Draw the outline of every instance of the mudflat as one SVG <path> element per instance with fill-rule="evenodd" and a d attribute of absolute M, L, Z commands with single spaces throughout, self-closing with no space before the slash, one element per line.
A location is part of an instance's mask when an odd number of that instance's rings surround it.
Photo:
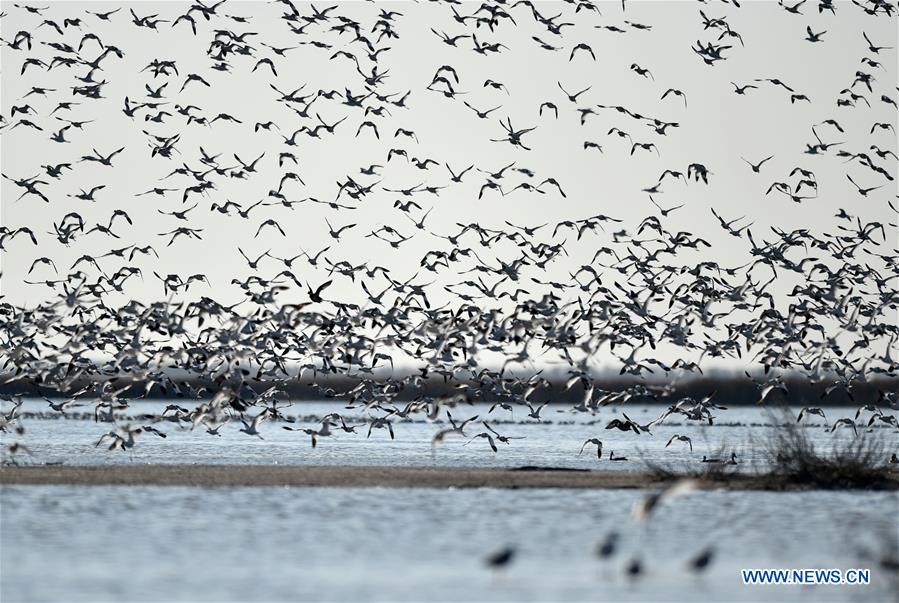
<path fill-rule="evenodd" d="M 664 477 L 645 471 L 573 470 L 544 467 L 492 468 L 360 466 L 257 465 L 239 465 L 116 464 L 88 466 L 68 465 L 29 465 L 0 467 L 0 484 L 17 485 L 139 485 L 221 487 L 232 486 L 301 486 L 423 488 L 642 488 L 664 487 L 678 478 L 670 476 Z M 693 475 L 698 487 L 747 490 L 792 489 L 799 486 L 748 473 L 709 478 Z M 899 486 L 899 476 L 893 481 Z"/>

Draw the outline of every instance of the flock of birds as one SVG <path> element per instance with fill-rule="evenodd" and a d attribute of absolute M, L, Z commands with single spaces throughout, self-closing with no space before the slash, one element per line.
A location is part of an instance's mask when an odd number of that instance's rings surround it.
<path fill-rule="evenodd" d="M 827 385 L 824 396 L 849 396 L 862 384 L 884 384 L 876 400 L 860 400 L 859 414 L 834 420 L 832 428 L 898 427 L 896 418 L 897 262 L 894 194 L 896 91 L 883 63 L 895 62 L 893 46 L 862 31 L 844 53 L 857 53 L 858 65 L 837 94 L 815 101 L 780 77 L 732 76 L 734 95 L 783 95 L 786 106 L 827 107 L 830 117 L 809 119 L 808 141 L 776 151 L 797 161 L 790 172 L 771 176 L 771 157 L 741 158 L 768 198 L 810 205 L 821 195 L 817 170 L 841 158 L 846 171 L 843 208 L 800 229 L 763 228 L 718 206 L 710 210 L 720 230 L 710 235 L 673 228 L 675 217 L 708 209 L 663 201 L 668 186 L 715 187 L 720 154 L 693 161 L 679 158 L 638 192 L 651 203 L 651 214 L 632 222 L 612 207 L 580 217 L 566 215 L 571 184 L 528 163 L 541 131 L 567 119 L 583 128 L 585 140 L 570 153 L 660 160 L 668 138 L 691 125 L 688 103 L 702 92 L 664 85 L 653 65 L 623 62 L 623 70 L 653 93 L 654 112 L 610 103 L 589 77 L 594 64 L 620 60 L 599 46 L 620 36 L 652 36 L 655 26 L 630 19 L 627 4 L 572 0 L 552 4 L 518 0 L 438 3 L 445 21 L 430 24 L 434 44 L 445 45 L 459 62 L 434 66 L 432 77 L 413 89 L 392 88 L 392 48 L 419 5 L 309 4 L 289 0 L 249 5 L 198 2 L 165 3 L 165 15 L 143 13 L 141 3 L 94 12 L 69 5 L 3 4 L 4 69 L 28 92 L 4 101 L 0 133 L 8 150 L 46 148 L 27 156 L 34 170 L 3 174 L 3 212 L 23 219 L 0 227 L 0 252 L 27 267 L 22 281 L 6 282 L 5 292 L 27 290 L 27 305 L 0 298 L 0 355 L 3 384 L 46 399 L 55 413 L 90 404 L 96 420 L 114 424 L 96 444 L 131 451 L 141 433 L 164 437 L 167 424 L 215 436 L 228 424 L 259 438 L 289 403 L 286 387 L 297 380 L 309 380 L 319 395 L 365 411 L 367 436 L 380 429 L 393 439 L 395 422 L 419 416 L 439 424 L 434 446 L 453 436 L 509 444 L 487 415 L 523 407 L 534 421 L 557 390 L 543 369 L 564 372 L 564 390 L 579 395 L 571 412 L 598 413 L 603 407 L 670 397 L 680 383 L 720 360 L 745 365 L 763 403 L 789 398 L 788 375 Z M 496 56 L 514 55 L 517 30 L 536 32 L 526 42 L 564 64 L 582 62 L 583 82 L 551 81 L 545 100 L 516 94 L 490 66 Z M 703 38 L 690 45 L 695 60 L 715 73 L 754 43 L 740 32 L 741 3 L 729 0 L 695 8 Z M 423 103 L 436 103 L 436 115 L 484 127 L 480 140 L 471 141 L 497 158 L 493 164 L 451 165 L 408 115 Z M 239 238 L 226 258 L 218 249 L 206 261 L 238 266 L 229 284 L 157 265 L 178 266 L 184 247 L 225 226 Z M 779 2 L 787 18 L 863 15 L 868 19 L 895 19 L 896 5 L 885 0 Z M 723 407 L 710 391 L 704 398 L 679 398 L 646 426 L 620 415 L 605 426 L 641 436 L 671 417 L 707 425 Z M 301 167 L 322 143 L 331 139 L 380 150 L 361 166 L 333 158 L 346 175 L 333 185 Z M 428 219 L 451 193 L 494 205 L 517 200 L 502 222 Z M 151 425 L 135 426 L 120 419 L 132 399 L 164 395 L 194 402 L 170 405 Z M 253 86 L 253 105 L 243 113 L 222 111 L 216 87 L 237 80 Z M 325 211 L 326 247 L 304 250 L 295 232 L 311 209 Z M 358 429 L 335 411 L 313 428 L 294 428 L 315 447 L 323 437 Z M 310 63 L 323 72 L 349 66 L 354 75 L 339 90 L 314 86 Z M 524 203 L 536 200 L 559 208 L 556 224 L 529 224 Z M 487 414 L 457 421 L 449 411 L 474 400 L 494 403 Z M 597 364 L 612 365 L 630 385 L 606 389 Z M 21 430 L 17 405 L 0 417 L 0 431 Z M 160 233 L 143 228 L 135 212 L 149 212 L 167 225 Z M 829 32 L 805 27 L 804 44 L 827 45 Z M 376 206 L 379 224 L 366 227 L 353 212 Z M 146 281 L 159 282 L 154 298 L 128 296 Z M 233 197 L 238 184 L 268 191 L 247 199 Z M 265 152 L 248 157 L 246 140 L 264 140 Z M 589 25 L 593 38 L 572 37 L 575 23 Z M 116 143 L 120 133 L 143 138 L 144 145 Z M 667 444 L 691 447 L 689 436 L 677 434 Z M 413 239 L 429 248 L 420 258 L 410 253 Z M 130 196 L 106 197 L 112 188 L 131 187 Z M 888 205 L 892 221 L 868 220 Z M 727 253 L 716 255 L 715 236 L 727 239 Z M 824 416 L 823 409 L 808 405 L 799 416 Z M 11 457 L 28 448 L 15 441 L 5 448 Z M 84 215 L 113 205 L 96 223 Z M 131 64 L 130 81 L 111 79 Z M 215 134 L 215 152 L 197 142 Z M 587 445 L 604 458 L 600 437 Z M 849 131 L 848 121 L 865 123 L 864 131 Z M 294 247 L 291 254 L 273 252 L 276 244 Z M 357 297 L 331 295 L 340 286 Z M 152 48 L 136 42 L 157 35 Z M 449 394 L 432 394 L 438 381 Z"/>
<path fill-rule="evenodd" d="M 687 478 L 679 480 L 663 489 L 637 499 L 631 508 L 631 520 L 647 529 L 654 514 L 663 506 L 669 504 L 675 499 L 682 497 L 697 489 L 698 480 Z M 594 551 L 596 557 L 604 566 L 612 561 L 621 550 L 622 533 L 618 530 L 610 530 L 597 545 Z M 719 553 L 714 545 L 706 545 L 696 553 L 689 557 L 684 565 L 686 570 L 696 575 L 700 575 L 710 568 Z M 493 570 L 501 570 L 512 564 L 520 552 L 516 545 L 507 545 L 488 555 L 484 560 L 485 566 Z M 646 573 L 645 563 L 639 553 L 631 556 L 623 565 L 624 574 L 631 580 L 637 579 Z"/>

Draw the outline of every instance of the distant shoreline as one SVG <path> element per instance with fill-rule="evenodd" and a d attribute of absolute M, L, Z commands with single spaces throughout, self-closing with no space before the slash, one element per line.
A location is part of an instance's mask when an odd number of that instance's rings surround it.
<path fill-rule="evenodd" d="M 134 465 L 117 464 L 98 466 L 57 465 L 35 465 L 5 466 L 0 469 L 0 485 L 77 485 L 86 486 L 109 485 L 133 486 L 142 485 L 165 486 L 224 487 L 297 486 L 342 487 L 427 488 L 508 488 L 643 489 L 664 487 L 676 479 L 658 476 L 649 471 L 578 470 L 540 467 L 500 468 L 471 468 L 355 466 L 253 465 L 166 465 L 162 464 Z M 795 490 L 801 487 L 772 477 L 747 474 L 732 474 L 713 478 L 696 477 L 698 487 L 706 489 L 751 490 Z M 899 490 L 899 472 L 895 472 L 887 490 Z"/>
<path fill-rule="evenodd" d="M 691 375 L 671 382 L 664 375 L 653 375 L 643 379 L 607 373 L 595 377 L 594 386 L 609 392 L 622 392 L 630 388 L 643 387 L 656 390 L 652 394 L 635 392 L 627 397 L 627 403 L 671 405 L 685 397 L 700 399 L 712 393 L 716 403 L 733 406 L 755 406 L 759 402 L 760 390 L 756 382 L 741 373 L 731 372 L 712 372 L 705 375 Z M 899 388 L 899 377 L 875 376 L 852 387 L 852 398 L 844 388 L 831 388 L 835 381 L 829 378 L 814 382 L 799 374 L 787 373 L 782 377 L 790 395 L 785 396 L 778 391 L 767 395 L 764 406 L 777 407 L 786 405 L 849 406 L 878 403 L 882 394 Z M 125 376 L 115 378 L 116 388 L 124 388 L 119 397 L 135 403 L 145 398 L 171 401 L 194 399 L 190 392 L 200 393 L 199 399 L 209 399 L 214 392 L 226 387 L 239 390 L 242 383 L 228 380 L 218 383 L 191 377 L 172 377 L 180 384 L 189 386 L 189 390 L 177 392 Z M 315 401 L 333 401 L 346 404 L 347 398 L 340 394 L 351 390 L 359 384 L 361 378 L 344 375 L 324 374 L 315 379 L 293 379 L 280 383 L 283 392 L 292 402 Z M 75 380 L 67 394 L 36 383 L 12 379 L 0 385 L 0 394 L 8 396 L 20 395 L 34 397 L 65 398 L 81 388 L 97 386 L 99 381 Z M 529 398 L 531 403 L 576 404 L 583 400 L 584 392 L 581 384 L 565 389 L 567 377 L 556 376 L 547 378 L 548 386 L 533 393 Z M 437 398 L 451 398 L 459 395 L 458 389 L 438 378 L 432 377 L 425 380 L 420 388 L 407 388 L 394 393 L 393 398 L 396 402 L 408 402 L 423 394 Z M 487 388 L 471 398 L 473 402 L 492 403 L 501 400 Z M 270 381 L 250 379 L 246 383 L 260 391 L 273 385 Z M 473 391 L 480 389 L 477 382 L 465 381 Z M 384 377 L 376 377 L 375 382 L 384 382 Z"/>

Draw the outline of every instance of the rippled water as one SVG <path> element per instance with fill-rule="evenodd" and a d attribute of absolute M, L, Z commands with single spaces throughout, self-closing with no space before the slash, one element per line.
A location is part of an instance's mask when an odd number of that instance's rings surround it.
<path fill-rule="evenodd" d="M 335 436 L 321 439 L 314 450 L 307 435 L 282 429 L 286 422 L 263 422 L 260 428 L 264 439 L 240 433 L 241 422 L 235 420 L 222 428 L 220 437 L 167 422 L 154 424 L 167 438 L 142 433 L 132 453 L 112 452 L 94 445 L 98 437 L 112 429 L 112 424 L 74 419 L 22 419 L 26 432 L 23 440 L 35 456 L 19 458 L 24 462 L 60 462 L 80 464 L 130 463 L 201 463 L 359 465 L 519 466 L 530 465 L 631 470 L 643 469 L 646 461 L 682 468 L 698 465 L 702 456 L 722 456 L 724 449 L 736 451 L 744 469 L 764 461 L 760 446 L 770 435 L 772 415 L 757 407 L 735 407 L 719 413 L 715 424 L 682 421 L 680 416 L 674 416 L 652 429 L 652 435 L 603 429 L 610 419 L 621 416 L 622 409 L 607 408 L 596 416 L 544 408 L 542 423 L 527 418 L 526 410 L 488 412 L 490 405 L 480 404 L 455 408 L 451 412 L 458 421 L 474 415 L 485 418 L 498 433 L 517 438 L 508 445 L 498 443 L 499 453 L 493 454 L 486 440 L 450 439 L 435 449 L 431 444 L 433 435 L 447 424 L 444 414 L 438 422 L 395 420 L 393 441 L 386 429 L 375 429 L 368 438 L 365 412 L 346 410 L 336 403 L 299 403 L 285 410 L 286 415 L 301 419 L 291 427 L 318 428 L 317 418 L 339 410 L 359 432 L 351 435 L 335 429 Z M 801 425 L 815 444 L 826 450 L 837 440 L 847 440 L 855 436 L 847 428 L 831 433 L 817 416 Z M 167 402 L 148 401 L 133 404 L 120 423 L 148 424 L 136 419 L 137 415 L 161 413 Z M 638 423 L 647 424 L 664 410 L 662 406 L 628 406 L 622 410 Z M 604 442 L 604 460 L 598 461 L 593 446 L 579 456 L 578 452 L 586 439 L 598 437 Z M 828 419 L 854 416 L 855 408 L 827 408 Z M 30 400 L 22 409 L 27 413 L 47 412 L 47 403 Z M 890 442 L 899 444 L 898 431 L 880 427 L 874 431 Z M 693 451 L 683 441 L 665 445 L 673 434 L 687 435 L 692 439 Z M 609 451 L 627 458 L 628 462 L 608 462 Z M 475 422 L 465 431 L 472 436 L 485 429 Z M 78 416 L 88 409 L 74 409 Z"/>
<path fill-rule="evenodd" d="M 880 568 L 879 559 L 895 552 L 899 535 L 899 494 L 871 492 L 695 492 L 662 506 L 646 526 L 628 517 L 633 502 L 648 492 L 635 490 L 493 489 L 255 488 L 0 486 L 0 601 L 279 601 L 290 600 L 387 601 L 458 600 L 509 601 L 679 600 L 884 601 L 899 593 L 897 577 Z M 496 410 L 489 419 L 498 432 L 519 438 L 494 455 L 484 441 L 451 440 L 432 456 L 431 437 L 440 427 L 426 422 L 396 422 L 394 440 L 383 430 L 325 438 L 312 450 L 307 436 L 282 430 L 279 423 L 263 423 L 264 441 L 238 432 L 239 423 L 224 427 L 221 438 L 160 423 L 168 438 L 144 434 L 132 454 L 108 451 L 93 442 L 112 425 L 83 420 L 24 418 L 24 440 L 35 454 L 22 462 L 109 463 L 266 463 L 512 466 L 529 464 L 640 470 L 648 459 L 682 468 L 698 464 L 703 454 L 718 454 L 725 444 L 737 450 L 743 468 L 759 460 L 759 442 L 770 436 L 769 417 L 756 408 L 735 408 L 722 413 L 714 426 L 675 422 L 655 427 L 651 436 L 602 429 L 620 410 L 607 409 L 598 417 L 559 413 L 547 406 L 543 425 Z M 871 568 L 873 584 L 866 586 L 742 586 L 740 568 Z M 597 461 L 595 453 L 576 454 L 587 437 L 599 437 L 628 462 Z M 332 404 L 301 404 L 288 409 L 304 426 L 339 407 Z M 487 555 L 509 544 L 519 553 L 503 572 L 491 572 L 482 563 Z M 604 564 L 594 555 L 597 544 L 613 529 L 623 534 L 616 555 Z M 710 545 L 715 556 L 709 569 L 699 577 L 686 570 L 687 560 Z M 851 431 L 832 434 L 813 422 L 806 431 L 821 446 L 852 436 Z M 625 412 L 639 422 L 649 422 L 662 408 L 628 406 Z M 637 556 L 646 571 L 634 580 L 625 576 L 624 565 Z M 160 412 L 164 402 L 134 404 L 131 414 Z M 454 409 L 456 419 L 487 412 L 487 405 Z M 680 443 L 663 448 L 674 433 L 690 435 L 695 451 Z M 854 409 L 827 409 L 828 419 L 854 415 Z M 27 413 L 46 410 L 46 403 L 28 402 Z M 896 432 L 877 430 L 891 443 Z M 346 413 L 356 423 L 365 417 Z"/>
<path fill-rule="evenodd" d="M 875 560 L 896 528 L 897 495 L 892 493 L 824 493 L 696 492 L 662 507 L 648 526 L 634 524 L 628 517 L 629 506 L 644 493 L 631 490 L 474 490 L 315 488 L 240 488 L 9 486 L 0 488 L 2 531 L 2 601 L 263 600 L 421 601 L 426 600 L 804 600 L 885 600 L 895 595 L 889 575 L 877 567 Z M 743 567 L 871 567 L 873 584 L 866 586 L 742 586 L 739 571 Z M 518 554 L 506 571 L 495 573 L 483 567 L 483 557 L 505 544 L 518 546 Z M 593 555 L 596 545 L 611 529 L 623 532 L 619 552 L 604 564 Z M 699 577 L 684 569 L 689 558 L 711 543 L 717 552 L 709 570 Z M 624 577 L 623 566 L 635 556 L 641 558 L 646 572 L 635 580 Z"/>

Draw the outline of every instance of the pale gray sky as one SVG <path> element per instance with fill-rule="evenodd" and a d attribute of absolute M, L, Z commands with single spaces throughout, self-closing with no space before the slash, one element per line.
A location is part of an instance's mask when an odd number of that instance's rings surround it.
<path fill-rule="evenodd" d="M 897 193 L 894 182 L 863 199 L 845 177 L 848 172 L 863 186 L 879 185 L 883 178 L 833 155 L 804 155 L 805 143 L 815 143 L 810 127 L 828 118 L 838 119 L 845 134 L 825 125 L 818 128 L 824 142 L 844 142 L 838 149 L 867 153 L 871 144 L 896 151 L 896 134 L 882 130 L 869 134 L 873 122 L 897 123 L 896 108 L 879 100 L 881 93 L 896 99 L 896 51 L 868 52 L 863 31 L 878 45 L 897 47 L 896 18 L 870 17 L 849 2 L 836 2 L 835 17 L 807 1 L 801 15 L 790 14 L 775 2 L 743 2 L 741 9 L 722 3 L 644 2 L 597 2 L 601 15 L 560 2 L 535 2 L 541 14 L 576 24 L 555 37 L 531 17 L 528 7 L 509 8 L 518 26 L 504 19 L 493 34 L 485 26 L 475 30 L 479 41 L 503 43 L 509 49 L 486 57 L 472 51 L 471 39 L 450 48 L 429 30 L 466 33 L 445 4 L 402 2 L 318 2 L 316 7 L 337 6 L 328 23 L 312 25 L 301 39 L 286 27 L 283 4 L 227 1 L 209 23 L 196 13 L 198 36 L 185 24 L 160 23 L 159 32 L 133 26 L 128 10 L 173 21 L 190 3 L 128 3 L 106 23 L 84 11 L 111 11 L 120 3 L 50 2 L 40 17 L 3 1 L 2 37 L 8 43 L 19 29 L 33 32 L 33 50 L 2 48 L 2 115 L 9 121 L 12 106 L 31 105 L 44 132 L 22 127 L 0 133 L 2 172 L 19 179 L 42 172 L 41 165 L 75 161 L 95 147 L 104 154 L 125 146 L 112 167 L 79 162 L 59 180 L 42 176 L 50 204 L 30 195 L 15 202 L 21 190 L 4 178 L 0 219 L 5 227 L 31 226 L 40 239 L 37 249 L 22 236 L 8 243 L 2 255 L 2 292 L 8 302 L 29 306 L 50 298 L 48 288 L 22 284 L 34 257 L 50 256 L 63 274 L 80 254 L 99 255 L 115 247 L 152 244 L 162 258 L 139 256 L 130 264 L 142 268 L 145 280 L 131 279 L 123 296 L 109 295 L 109 303 L 163 298 L 163 287 L 151 273 L 207 274 L 213 286 L 194 285 L 183 299 L 209 294 L 226 304 L 244 297 L 229 281 L 250 273 L 236 246 L 255 256 L 267 250 L 281 258 L 331 245 L 327 258 L 384 265 L 400 281 L 415 275 L 420 258 L 430 249 L 452 250 L 450 243 L 419 230 L 392 205 L 397 196 L 380 188 L 408 188 L 420 182 L 447 187 L 436 197 L 423 192 L 413 198 L 430 213 L 426 230 L 455 235 L 458 221 L 500 229 L 505 219 L 521 225 L 551 224 L 537 237 L 548 242 L 554 223 L 605 213 L 624 222 L 597 234 L 558 235 L 570 255 L 551 264 L 545 274 L 530 267 L 524 276 L 570 281 L 568 274 L 589 261 L 619 227 L 634 233 L 643 217 L 660 214 L 641 189 L 654 185 L 665 168 L 684 171 L 691 162 L 704 163 L 712 172 L 710 185 L 666 179 L 655 199 L 663 207 L 686 204 L 663 220 L 669 231 L 687 230 L 713 243 L 712 249 L 682 253 L 672 261 L 690 265 L 710 259 L 735 267 L 748 259 L 748 240 L 733 238 L 720 228 L 709 207 L 728 219 L 746 215 L 758 240 L 772 235 L 768 227 L 834 232 L 838 207 L 867 221 L 896 222 L 887 202 Z M 253 123 L 273 120 L 286 135 L 306 123 L 276 99 L 271 83 L 285 92 L 306 85 L 301 94 L 330 89 L 364 91 L 352 61 L 328 58 L 337 50 L 351 51 L 370 70 L 362 45 L 328 30 L 341 14 L 360 22 L 374 43 L 378 34 L 370 32 L 380 9 L 398 11 L 394 26 L 401 38 L 381 41 L 380 71 L 390 69 L 379 93 L 410 93 L 407 110 L 388 105 L 390 116 L 362 118 L 362 110 L 319 98 L 311 110 L 330 123 L 347 116 L 334 135 L 315 140 L 300 133 L 298 147 L 286 148 L 277 132 L 253 132 Z M 94 77 L 107 81 L 101 100 L 70 97 L 84 67 L 19 70 L 28 56 L 48 61 L 60 53 L 41 43 L 61 39 L 44 21 L 80 16 L 82 28 L 68 27 L 62 39 L 75 47 L 88 30 L 126 52 L 123 61 L 111 56 Z M 288 182 L 284 189 L 289 199 L 335 199 L 338 181 L 349 175 L 361 183 L 382 182 L 359 203 L 343 198 L 358 209 L 337 211 L 314 203 L 256 208 L 247 219 L 210 212 L 210 204 L 231 200 L 246 206 L 266 197 L 285 171 L 297 171 L 306 183 Z M 245 180 L 216 178 L 217 188 L 182 205 L 180 192 L 134 197 L 155 186 L 183 189 L 194 182 L 186 176 L 158 180 L 183 163 L 200 170 L 199 146 L 235 167 L 232 152 L 249 161 L 265 152 L 257 173 Z M 537 172 L 534 179 L 507 172 L 503 186 L 555 177 L 568 195 L 488 191 L 477 200 L 485 175 L 472 170 L 460 185 L 450 182 L 444 161 L 458 171 L 472 164 L 492 171 L 512 162 Z M 77 210 L 89 225 L 106 222 L 115 208 L 126 209 L 135 225 L 116 224 L 119 241 L 95 232 L 63 247 L 49 232 L 62 215 Z M 231 73 L 213 71 L 206 52 L 216 28 L 259 34 L 248 38 L 255 56 L 230 56 Z M 724 60 L 710 68 L 690 48 L 698 40 L 717 43 L 719 30 L 703 30 L 700 9 L 712 18 L 725 17 L 746 43 L 729 38 Z M 816 172 L 820 196 L 798 203 L 766 190 L 773 181 L 799 182 L 787 174 L 797 165 Z M 134 120 L 122 113 L 123 99 L 147 101 L 145 87 L 165 83 L 165 123 L 145 122 L 146 108 Z M 680 124 L 665 135 L 612 110 L 599 110 L 581 126 L 576 108 L 621 105 L 644 115 Z M 841 109 L 835 101 L 860 69 L 875 75 L 874 92 L 855 86 L 872 104 Z M 453 65 L 461 78 L 455 100 L 425 89 L 440 65 Z M 77 100 L 81 105 L 54 115 L 94 122 L 66 132 L 66 145 L 48 139 L 63 123 L 48 115 L 60 100 Z M 172 106 L 196 104 L 209 119 L 224 111 L 245 123 L 187 124 Z M 491 265 L 520 253 L 509 241 L 486 251 L 469 232 L 461 241 Z M 151 158 L 144 130 L 164 136 L 182 134 L 173 159 Z M 748 85 L 755 78 L 779 78 L 813 101 L 791 104 L 789 92 L 768 83 L 737 96 L 730 81 Z M 504 137 L 498 119 L 509 117 L 516 128 L 537 127 L 523 138 L 531 152 L 488 140 Z M 442 287 L 477 275 L 459 275 L 455 268 L 437 275 L 423 271 L 417 282 L 438 282 L 429 289 L 439 304 Z M 386 223 L 415 238 L 396 249 L 365 234 Z M 365 302 L 359 285 L 339 276 L 327 294 L 334 299 Z M 405 148 L 411 157 L 433 158 L 440 164 L 422 172 L 400 158 L 386 163 L 390 148 Z M 155 58 L 176 60 L 180 76 L 155 78 L 143 68 Z M 203 229 L 201 242 L 182 238 L 166 249 L 163 233 L 182 225 Z M 606 134 L 614 126 L 627 131 L 635 142 L 653 142 L 660 152 L 631 151 L 625 140 Z M 299 279 L 317 284 L 329 279 L 326 269 L 296 262 Z M 326 41 L 333 49 L 303 45 L 279 58 L 259 42 L 285 47 L 310 39 Z M 267 229 L 255 240 L 256 227 L 266 218 L 277 218 L 288 236 Z M 157 212 L 183 209 L 199 201 L 187 224 Z M 358 223 L 336 242 L 327 235 L 326 217 L 336 226 Z M 67 196 L 103 183 L 95 204 Z M 213 85 L 210 89 L 194 83 L 178 94 L 187 73 L 199 73 Z M 300 166 L 277 167 L 277 156 L 283 149 L 295 152 Z M 559 80 L 569 92 L 592 86 L 573 106 L 556 86 Z M 581 52 L 569 61 L 570 48 L 583 41 L 594 49 L 596 60 Z M 364 118 L 377 121 L 380 141 L 368 129 L 353 137 Z M 306 293 L 295 288 L 280 295 L 283 302 L 306 301 Z M 740 157 L 757 160 L 775 155 L 756 175 Z M 250 71 L 262 56 L 275 59 L 277 78 L 265 67 Z M 387 165 L 377 179 L 359 174 L 360 166 Z M 266 259 L 258 274 L 272 277 L 284 266 Z M 481 121 L 462 101 L 480 108 L 502 107 Z M 48 266 L 38 266 L 28 280 L 56 279 Z M 821 44 L 805 41 L 806 27 L 825 32 Z M 688 107 L 676 96 L 659 99 L 668 87 L 685 91 Z M 559 119 L 537 109 L 546 100 L 559 106 Z M 33 85 L 57 89 L 47 96 L 25 96 Z M 398 127 L 415 131 L 419 142 L 392 135 Z M 633 62 L 652 71 L 654 81 L 629 69 Z M 562 49 L 556 53 L 539 48 L 532 35 Z M 114 257 L 100 261 L 109 274 L 122 264 Z M 456 8 L 463 14 L 473 13 L 481 4 L 466 2 Z M 503 83 L 509 93 L 483 86 L 488 78 Z M 629 28 L 624 19 L 653 26 L 649 32 Z M 882 70 L 860 64 L 866 55 L 882 62 Z M 100 52 L 90 40 L 81 55 L 92 58 Z M 604 152 L 582 149 L 585 139 L 601 144 Z M 785 276 L 778 290 L 788 292 L 797 280 Z M 895 229 L 890 229 L 884 254 L 897 243 Z M 221 15 L 245 15 L 249 24 L 237 23 Z M 595 25 L 615 25 L 628 31 L 621 35 Z M 896 161 L 877 161 L 895 175 Z M 296 2 L 302 14 L 311 13 L 308 3 Z"/>

